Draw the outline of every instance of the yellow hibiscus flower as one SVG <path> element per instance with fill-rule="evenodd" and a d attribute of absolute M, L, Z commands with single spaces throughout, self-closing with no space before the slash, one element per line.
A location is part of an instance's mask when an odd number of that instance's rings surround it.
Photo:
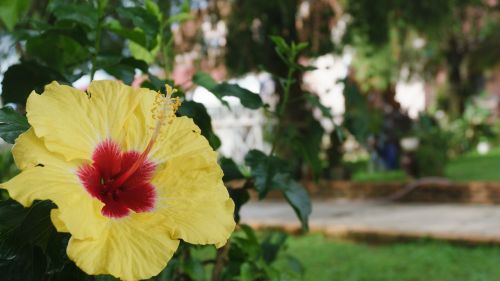
<path fill-rule="evenodd" d="M 123 280 L 147 279 L 157 274 L 163 269 L 178 247 L 180 239 L 193 244 L 214 244 L 218 247 L 224 245 L 235 227 L 233 216 L 234 204 L 222 182 L 222 172 L 217 163 L 217 156 L 191 119 L 184 117 L 175 117 L 175 111 L 178 104 L 170 98 L 146 89 L 135 89 L 116 81 L 94 81 L 85 92 L 54 82 L 46 86 L 43 94 L 32 93 L 27 100 L 27 118 L 32 127 L 18 138 L 13 148 L 13 154 L 16 164 L 23 172 L 0 186 L 8 191 L 10 196 L 25 206 L 30 206 L 34 200 L 52 200 L 58 207 L 51 212 L 51 219 L 58 231 L 72 234 L 67 249 L 68 256 L 88 275 L 110 274 Z"/>

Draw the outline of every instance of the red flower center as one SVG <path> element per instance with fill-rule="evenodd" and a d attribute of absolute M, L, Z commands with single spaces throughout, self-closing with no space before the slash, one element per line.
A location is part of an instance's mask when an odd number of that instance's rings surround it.
<path fill-rule="evenodd" d="M 93 163 L 80 167 L 77 173 L 82 183 L 91 196 L 96 198 L 103 202 L 104 206 L 101 211 L 103 215 L 113 218 L 118 218 L 126 216 L 132 211 L 137 212 L 144 212 L 152 210 L 154 207 L 156 195 L 155 187 L 151 184 L 151 179 L 153 175 L 156 165 L 143 157 L 139 152 L 133 151 L 122 152 L 117 144 L 110 140 L 106 140 L 97 146 L 93 154 Z"/>

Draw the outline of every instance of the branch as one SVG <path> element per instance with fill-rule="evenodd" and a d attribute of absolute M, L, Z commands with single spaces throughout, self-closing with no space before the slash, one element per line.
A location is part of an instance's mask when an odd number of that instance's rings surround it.
<path fill-rule="evenodd" d="M 228 256 L 230 245 L 229 240 L 228 243 L 224 246 L 218 249 L 215 261 L 214 270 L 213 268 L 212 274 L 211 281 L 216 281 L 220 280 L 221 275 L 225 265 L 226 264 L 228 260 Z"/>

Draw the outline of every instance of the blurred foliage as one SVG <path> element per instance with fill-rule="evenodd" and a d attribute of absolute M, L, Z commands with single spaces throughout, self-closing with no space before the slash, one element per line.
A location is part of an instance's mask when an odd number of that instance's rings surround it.
<path fill-rule="evenodd" d="M 350 15 L 347 31 L 344 37 L 344 43 L 354 47 L 356 51 L 353 63 L 356 79 L 363 84 L 363 90 L 385 90 L 401 79 L 410 79 L 415 76 L 433 81 L 439 72 L 447 73 L 449 107 L 443 109 L 449 111 L 456 117 L 464 111 L 467 98 L 479 93 L 481 89 L 481 80 L 488 68 L 492 68 L 500 62 L 500 57 L 493 46 L 500 43 L 498 32 L 492 32 L 500 27 L 498 4 L 480 0 L 406 1 L 380 0 L 375 1 L 361 0 L 346 1 L 346 13 Z"/>
<path fill-rule="evenodd" d="M 25 14 L 29 7 L 31 0 L 17 0 L 15 1 L 4 1 L 0 2 L 0 19 L 4 24 L 8 30 L 12 30 L 21 17 Z"/>
<path fill-rule="evenodd" d="M 443 126 L 451 133 L 450 147 L 454 155 L 459 155 L 465 152 L 475 149 L 480 142 L 492 142 L 499 136 L 500 132 L 495 129 L 492 119 L 492 112 L 474 100 L 470 100 L 467 104 L 464 113 L 458 118 Z"/>
<path fill-rule="evenodd" d="M 247 108 L 254 109 L 260 109 L 263 105 L 262 99 L 257 95 L 235 84 L 230 84 L 226 82 L 221 83 L 217 83 L 209 74 L 202 72 L 198 72 L 193 76 L 192 81 L 196 84 L 205 88 L 214 94 L 221 102 L 221 103 L 227 107 L 230 107 L 226 100 L 223 99 L 224 97 L 231 96 L 238 98 L 243 106 Z"/>
<path fill-rule="evenodd" d="M 432 128 L 424 131 L 420 131 L 418 135 L 420 143 L 418 148 L 415 154 L 418 174 L 417 175 L 421 177 L 432 176 L 444 176 L 445 167 L 449 159 L 448 153 L 449 141 L 449 135 L 438 128 Z"/>
<path fill-rule="evenodd" d="M 377 0 L 376 2 L 367 0 L 359 1 L 348 1 L 347 7 L 347 11 L 352 17 L 352 22 L 350 26 L 350 33 L 348 38 L 350 39 L 357 35 L 362 37 L 369 42 L 379 45 L 385 44 L 391 40 L 391 29 L 395 27 L 403 30 L 413 28 L 421 32 L 432 33 L 437 36 L 442 32 L 446 32 L 444 24 L 449 23 L 453 18 L 454 7 L 463 6 L 469 3 L 480 4 L 482 1 L 474 0 L 453 0 L 435 1 L 427 0 L 415 2 L 410 2 L 402 0 L 390 1 L 392 0 Z"/>
<path fill-rule="evenodd" d="M 356 82 L 349 78 L 347 78 L 343 81 L 344 85 L 345 109 L 345 119 L 343 123 L 344 128 L 348 130 L 360 144 L 367 145 L 368 138 L 380 132 L 382 128 L 383 116 L 381 111 L 374 108 L 370 104 L 368 99 L 361 91 L 360 87 Z"/>
<path fill-rule="evenodd" d="M 274 1 L 262 0 L 244 1 L 246 0 L 234 0 L 231 5 L 232 9 L 227 22 L 228 26 L 227 49 L 225 58 L 227 67 L 235 74 L 241 74 L 246 73 L 250 70 L 255 70 L 261 68 L 281 76 L 284 76 L 287 70 L 286 65 L 280 62 L 278 55 L 274 50 L 274 44 L 269 36 L 282 36 L 286 42 L 297 41 L 297 34 L 295 24 L 295 19 L 297 12 L 298 0 L 278 0 Z"/>

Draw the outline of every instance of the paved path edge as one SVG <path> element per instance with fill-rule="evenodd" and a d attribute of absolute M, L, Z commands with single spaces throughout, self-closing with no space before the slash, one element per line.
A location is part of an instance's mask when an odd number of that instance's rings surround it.
<path fill-rule="evenodd" d="M 329 226 L 322 226 L 310 225 L 310 229 L 308 233 L 320 233 L 328 237 L 348 240 L 361 241 L 375 243 L 387 243 L 402 242 L 424 240 L 433 240 L 449 242 L 453 244 L 468 245 L 491 245 L 500 246 L 500 237 L 480 235 L 465 235 L 448 232 L 442 233 L 435 233 L 420 231 L 411 231 L 389 230 L 370 227 L 348 226 L 341 225 Z M 296 223 L 269 224 L 260 222 L 246 221 L 245 223 L 257 230 L 277 230 L 296 235 L 302 233 L 300 224 Z"/>

